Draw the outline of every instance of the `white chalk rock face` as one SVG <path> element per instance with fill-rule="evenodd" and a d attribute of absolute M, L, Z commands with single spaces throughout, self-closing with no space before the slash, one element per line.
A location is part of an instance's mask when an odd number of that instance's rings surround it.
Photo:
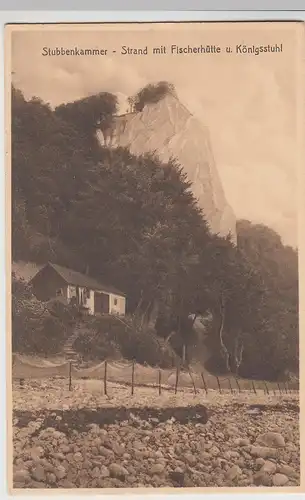
<path fill-rule="evenodd" d="M 99 136 L 102 144 L 114 147 L 128 147 L 132 153 L 137 155 L 154 152 L 159 156 L 160 160 L 166 162 L 172 157 L 176 159 L 186 173 L 188 178 L 192 183 L 193 194 L 197 199 L 212 232 L 224 236 L 231 233 L 233 241 L 236 241 L 236 220 L 233 212 L 226 199 L 215 163 L 211 146 L 208 129 L 186 109 L 175 96 L 169 94 L 156 103 L 146 105 L 141 112 L 128 114 L 117 117 L 112 130 Z"/>

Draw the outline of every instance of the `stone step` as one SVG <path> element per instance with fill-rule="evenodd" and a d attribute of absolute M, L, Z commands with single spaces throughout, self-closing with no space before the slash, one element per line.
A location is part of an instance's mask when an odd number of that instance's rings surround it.
<path fill-rule="evenodd" d="M 79 335 L 78 334 L 76 335 L 74 334 L 68 338 L 67 341 L 67 342 L 71 340 L 75 340 Z"/>
<path fill-rule="evenodd" d="M 80 327 L 75 329 L 73 333 L 66 341 L 63 347 L 63 354 L 64 352 L 66 358 L 71 358 L 72 360 L 77 359 L 78 359 L 79 356 L 77 352 L 73 349 L 73 345 L 75 341 L 79 336 L 82 332 L 82 328 Z"/>
<path fill-rule="evenodd" d="M 72 347 L 74 343 L 74 339 L 72 342 L 66 342 L 64 345 L 64 347 Z"/>

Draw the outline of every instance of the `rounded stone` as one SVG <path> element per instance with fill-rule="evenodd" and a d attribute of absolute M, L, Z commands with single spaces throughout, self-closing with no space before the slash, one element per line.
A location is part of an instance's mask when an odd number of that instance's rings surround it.
<path fill-rule="evenodd" d="M 112 463 L 109 467 L 109 471 L 111 476 L 114 478 L 119 478 L 117 479 L 125 478 L 129 473 L 127 469 L 120 465 L 115 463 Z"/>
<path fill-rule="evenodd" d="M 59 480 L 63 479 L 67 474 L 65 467 L 61 465 L 60 465 L 54 469 L 54 473 Z"/>
<path fill-rule="evenodd" d="M 13 479 L 14 483 L 16 482 L 25 483 L 23 482 L 28 482 L 30 479 L 30 475 L 28 470 L 25 470 L 21 469 L 16 471 L 13 473 Z"/>
<path fill-rule="evenodd" d="M 152 475 L 157 474 L 162 474 L 164 472 L 165 468 L 165 466 L 164 465 L 160 463 L 156 463 L 151 467 L 150 472 Z"/>
<path fill-rule="evenodd" d="M 285 447 L 285 440 L 283 436 L 279 433 L 275 432 L 268 432 L 259 436 L 256 441 L 258 445 L 259 444 L 272 448 L 281 448 Z"/>
<path fill-rule="evenodd" d="M 257 458 L 255 461 L 256 466 L 261 467 L 265 464 L 265 460 L 262 458 Z"/>
<path fill-rule="evenodd" d="M 42 482 L 46 480 L 46 475 L 44 469 L 41 465 L 38 464 L 33 468 L 31 473 L 33 478 L 39 482 Z"/>
<path fill-rule="evenodd" d="M 281 474 L 285 475 L 289 477 L 292 477 L 296 475 L 294 468 L 288 465 L 283 465 L 279 467 L 278 468 L 277 472 Z"/>
<path fill-rule="evenodd" d="M 184 456 L 185 461 L 191 465 L 195 465 L 197 461 L 196 457 L 193 455 L 189 453 L 186 453 Z"/>
<path fill-rule="evenodd" d="M 80 452 L 76 452 L 75 454 L 74 452 L 73 459 L 77 462 L 79 462 L 83 460 L 83 457 L 81 453 Z"/>
<path fill-rule="evenodd" d="M 272 479 L 273 481 L 273 485 L 278 487 L 283 486 L 289 481 L 289 478 L 285 475 L 280 473 L 276 473 L 273 477 Z"/>
<path fill-rule="evenodd" d="M 253 481 L 255 485 L 260 486 L 271 486 L 272 484 L 272 479 L 270 475 L 264 472 L 260 472 L 262 471 L 259 472 L 253 476 Z"/>
<path fill-rule="evenodd" d="M 226 473 L 225 474 L 226 479 L 230 480 L 231 481 L 233 480 L 241 474 L 242 472 L 239 466 L 237 465 L 233 465 L 235 466 L 230 467 Z"/>
<path fill-rule="evenodd" d="M 107 467 L 103 465 L 100 468 L 100 477 L 105 478 L 110 476 L 110 473 Z"/>
<path fill-rule="evenodd" d="M 57 481 L 56 475 L 53 473 L 47 473 L 47 482 L 50 484 L 55 484 Z"/>
<path fill-rule="evenodd" d="M 274 474 L 276 471 L 277 467 L 275 463 L 268 460 L 264 463 L 264 464 L 261 469 L 261 471 L 270 474 Z"/>
<path fill-rule="evenodd" d="M 276 458 L 277 456 L 277 451 L 276 449 L 262 446 L 252 446 L 250 450 L 250 455 L 257 457 L 266 459 L 267 458 Z"/>

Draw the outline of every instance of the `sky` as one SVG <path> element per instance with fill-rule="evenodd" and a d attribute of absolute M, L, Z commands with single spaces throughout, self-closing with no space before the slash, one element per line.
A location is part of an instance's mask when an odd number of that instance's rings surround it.
<path fill-rule="evenodd" d="M 126 111 L 126 99 L 148 83 L 166 80 L 174 84 L 180 101 L 209 128 L 215 160 L 227 199 L 234 211 L 237 218 L 245 218 L 257 223 L 263 223 L 276 230 L 281 236 L 285 244 L 297 246 L 297 88 L 299 69 L 296 55 L 297 31 L 293 23 L 246 23 L 190 24 L 186 23 L 173 25 L 116 25 L 83 27 L 77 26 L 48 27 L 36 26 L 26 30 L 19 29 L 12 33 L 11 68 L 15 85 L 22 90 L 26 98 L 37 96 L 54 106 L 103 91 L 117 93 L 122 112 Z M 151 55 L 152 48 L 163 45 L 169 49 L 172 44 L 182 46 L 219 45 L 222 53 L 213 54 Z M 94 48 L 107 49 L 107 56 L 42 56 L 44 48 Z M 282 44 L 283 52 L 265 53 L 259 55 L 236 53 L 236 45 L 276 45 Z M 121 55 L 122 45 L 138 48 L 148 47 L 148 55 Z M 225 50 L 226 45 L 233 49 L 229 55 Z"/>

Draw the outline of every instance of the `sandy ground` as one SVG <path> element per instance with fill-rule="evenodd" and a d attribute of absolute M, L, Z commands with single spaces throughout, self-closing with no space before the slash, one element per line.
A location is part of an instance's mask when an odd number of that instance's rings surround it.
<path fill-rule="evenodd" d="M 188 388 L 179 389 L 176 395 L 173 388 L 163 387 L 159 396 L 158 387 L 135 387 L 133 396 L 131 387 L 109 382 L 107 386 L 107 397 L 104 393 L 104 385 L 102 380 L 81 380 L 73 383 L 70 392 L 67 380 L 59 380 L 35 381 L 27 382 L 21 388 L 18 382 L 13 384 L 13 409 L 34 410 L 43 408 L 52 409 L 63 409 L 102 406 L 124 406 L 128 407 L 139 406 L 167 407 L 172 406 L 184 406 L 202 404 L 209 406 L 237 403 L 260 404 L 278 404 L 285 400 L 298 401 L 298 393 L 283 394 L 270 392 L 268 396 L 262 389 L 255 394 L 249 391 L 237 392 L 223 391 L 209 390 L 207 395 L 203 389 L 197 390 L 196 396 L 193 390 Z"/>

